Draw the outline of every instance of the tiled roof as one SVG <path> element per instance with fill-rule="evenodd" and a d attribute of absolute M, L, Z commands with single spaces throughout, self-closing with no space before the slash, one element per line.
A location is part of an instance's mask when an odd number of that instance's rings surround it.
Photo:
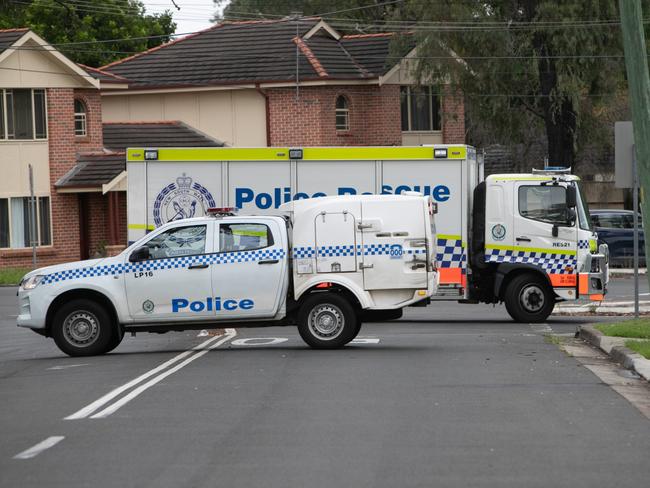
<path fill-rule="evenodd" d="M 65 175 L 60 180 L 56 182 L 55 186 L 60 188 L 65 187 L 82 188 L 97 187 L 108 183 L 125 170 L 125 152 L 119 152 L 117 153 L 95 153 L 82 155 L 78 156 L 76 165 Z"/>
<path fill-rule="evenodd" d="M 123 150 L 129 147 L 222 147 L 224 143 L 204 134 L 189 126 L 179 121 L 162 121 L 160 122 L 115 122 L 103 124 L 103 137 L 104 147 L 111 150 Z"/>
<path fill-rule="evenodd" d="M 128 80 L 120 76 L 104 71 L 100 69 L 84 65 L 80 63 L 77 63 L 78 65 L 94 78 L 102 82 L 107 83 L 121 83 L 123 84 L 128 83 Z"/>
<path fill-rule="evenodd" d="M 103 132 L 104 146 L 110 151 L 106 152 L 80 154 L 77 158 L 77 164 L 54 185 L 59 188 L 96 188 L 108 183 L 121 174 L 126 168 L 125 148 L 130 147 L 222 147 L 224 143 L 208 136 L 179 121 L 164 121 L 160 122 L 127 122 L 103 123 Z"/>
<path fill-rule="evenodd" d="M 316 18 L 297 21 L 288 19 L 269 21 L 223 22 L 203 31 L 107 65 L 100 69 L 128 78 L 131 87 L 182 86 L 215 85 L 280 81 L 293 81 L 296 77 L 296 50 L 298 54 L 298 74 L 301 81 L 321 79 L 353 79 L 376 78 L 385 73 L 396 62 L 389 62 L 389 45 L 392 34 L 345 36 L 338 41 L 322 28 L 308 39 L 303 36 L 321 21 Z"/>
<path fill-rule="evenodd" d="M 0 29 L 0 54 L 12 45 L 30 29 L 24 28 L 18 28 L 16 29 Z"/>

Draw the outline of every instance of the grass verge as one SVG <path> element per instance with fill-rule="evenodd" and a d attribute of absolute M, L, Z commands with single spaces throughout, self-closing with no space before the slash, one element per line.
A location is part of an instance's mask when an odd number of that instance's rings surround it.
<path fill-rule="evenodd" d="M 628 320 L 610 324 L 599 324 L 594 327 L 607 336 L 637 338 L 650 339 L 650 318 L 639 318 L 641 319 Z"/>
<path fill-rule="evenodd" d="M 650 341 L 644 341 L 630 340 L 625 342 L 625 346 L 630 349 L 640 354 L 646 358 L 646 359 L 650 359 Z"/>
<path fill-rule="evenodd" d="M 6 268 L 4 269 L 0 269 L 0 285 L 17 285 L 25 274 L 31 270 L 30 268 Z"/>

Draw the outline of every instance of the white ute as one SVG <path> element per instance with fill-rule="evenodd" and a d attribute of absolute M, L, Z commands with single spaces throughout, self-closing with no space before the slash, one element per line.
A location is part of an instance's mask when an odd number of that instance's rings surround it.
<path fill-rule="evenodd" d="M 202 329 L 211 326 L 238 326 L 296 325 L 303 340 L 313 348 L 340 348 L 358 335 L 365 312 L 388 313 L 410 305 L 426 303 L 436 290 L 434 205 L 430 197 L 411 195 L 362 195 L 310 199 L 287 203 L 279 209 L 284 215 L 240 216 L 216 209 L 209 216 L 169 222 L 149 233 L 115 257 L 69 263 L 34 270 L 23 278 L 18 292 L 20 308 L 17 324 L 52 338 L 63 352 L 73 356 L 103 354 L 117 347 L 125 332 L 164 332 L 172 330 Z"/>

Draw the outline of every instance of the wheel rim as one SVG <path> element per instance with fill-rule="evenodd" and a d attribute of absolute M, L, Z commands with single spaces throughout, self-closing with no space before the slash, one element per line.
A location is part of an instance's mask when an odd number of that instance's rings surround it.
<path fill-rule="evenodd" d="M 322 304 L 312 309 L 308 317 L 308 325 L 312 334 L 322 340 L 331 340 L 339 336 L 344 328 L 345 322 L 344 316 L 340 308 L 331 304 Z"/>
<path fill-rule="evenodd" d="M 543 289 L 539 285 L 534 284 L 523 287 L 520 295 L 520 302 L 524 309 L 532 314 L 538 312 L 544 307 L 545 301 L 545 295 Z"/>
<path fill-rule="evenodd" d="M 87 311 L 77 311 L 72 313 L 64 320 L 63 327 L 63 335 L 67 342 L 78 347 L 86 347 L 96 342 L 99 335 L 99 321 L 95 315 Z"/>

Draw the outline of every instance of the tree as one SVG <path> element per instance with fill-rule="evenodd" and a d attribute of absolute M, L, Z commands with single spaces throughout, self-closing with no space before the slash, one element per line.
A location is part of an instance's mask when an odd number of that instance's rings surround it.
<path fill-rule="evenodd" d="M 417 0 L 408 0 L 407 18 L 421 20 L 413 26 L 417 40 L 417 72 L 421 79 L 449 80 L 464 93 L 474 114 L 502 141 L 523 142 L 530 133 L 530 124 L 539 124 L 546 135 L 549 162 L 575 167 L 578 147 L 592 141 L 599 129 L 593 120 L 623 87 L 624 73 L 618 18 L 615 2 L 595 0 L 571 0 L 561 1 L 541 0 L 441 1 L 434 4 Z"/>
<path fill-rule="evenodd" d="M 222 18 L 232 20 L 254 18 L 276 18 L 280 16 L 288 16 L 296 12 L 306 16 L 320 15 L 332 12 L 341 12 L 336 14 L 336 18 L 368 21 L 381 24 L 385 20 L 393 18 L 405 6 L 401 3 L 392 3 L 386 4 L 388 0 L 213 0 L 214 4 L 218 6 L 226 5 L 222 17 L 215 16 L 215 20 Z M 347 22 L 348 26 L 340 30 L 354 30 L 354 25 Z"/>
<path fill-rule="evenodd" d="M 8 0 L 0 0 L 0 28 L 28 27 L 52 44 L 74 61 L 91 66 L 98 67 L 136 52 L 140 52 L 168 41 L 176 28 L 170 12 L 159 14 L 147 14 L 143 4 L 138 0 L 86 0 L 82 1 L 42 0 L 19 2 Z M 80 43 L 66 46 L 66 43 Z"/>

